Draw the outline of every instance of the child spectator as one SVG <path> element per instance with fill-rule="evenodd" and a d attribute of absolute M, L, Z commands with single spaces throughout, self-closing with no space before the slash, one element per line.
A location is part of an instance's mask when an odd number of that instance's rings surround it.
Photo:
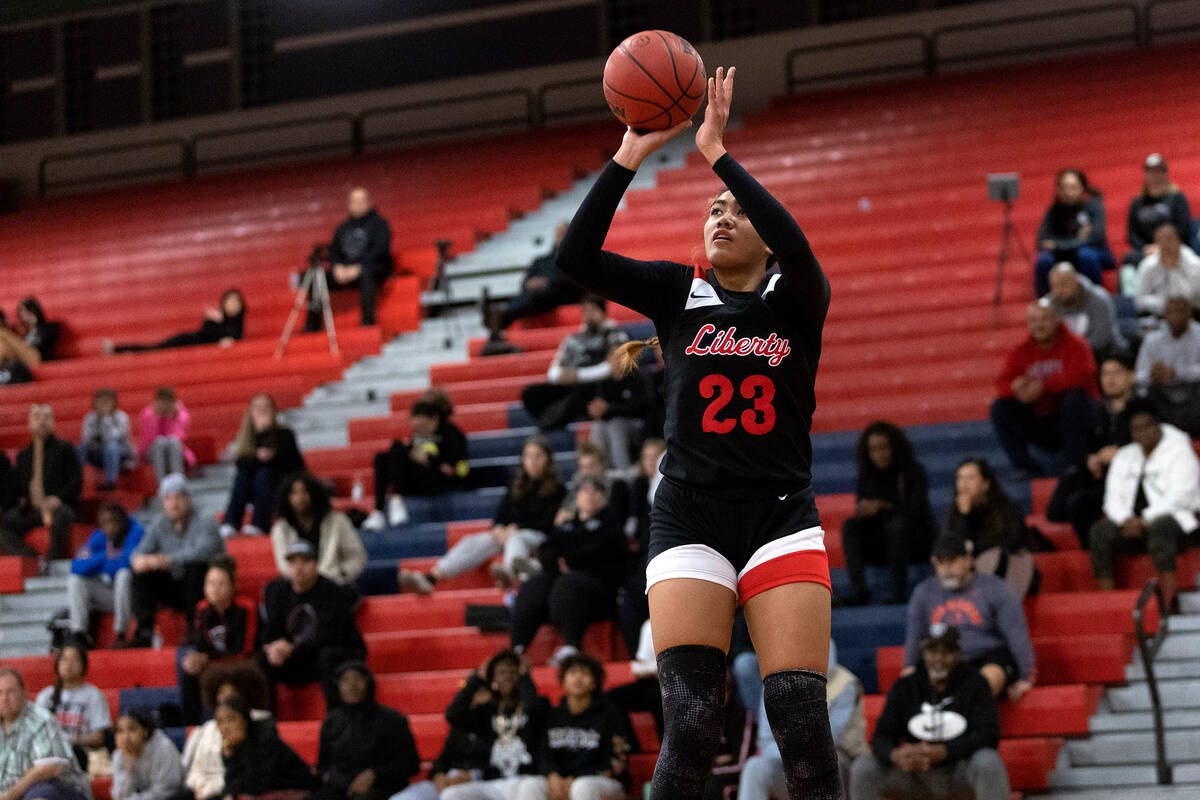
<path fill-rule="evenodd" d="M 88 649 L 79 638 L 72 638 L 65 643 L 55 656 L 54 665 L 56 679 L 54 685 L 46 687 L 39 692 L 35 704 L 53 714 L 69 740 L 81 768 L 87 771 L 89 751 L 105 747 L 105 736 L 112 727 L 108 701 L 99 689 L 85 680 L 88 666 Z"/>
<path fill-rule="evenodd" d="M 347 198 L 348 216 L 335 230 L 328 249 L 331 265 L 326 274 L 327 284 L 330 290 L 358 287 L 360 294 L 360 325 L 367 326 L 375 324 L 376 294 L 394 267 L 390 250 L 391 232 L 387 222 L 373 207 L 370 193 L 364 187 L 354 187 Z M 319 306 L 310 305 L 305 331 L 320 331 L 323 322 Z"/>
<path fill-rule="evenodd" d="M 983 458 L 967 458 L 960 463 L 955 474 L 955 499 L 948 512 L 946 531 L 961 537 L 972 544 L 975 569 L 1003 578 L 1018 601 L 1031 592 L 1035 592 L 1036 570 L 1032 555 L 1033 537 L 1025 521 L 1024 512 L 1005 492 L 990 464 Z"/>
<path fill-rule="evenodd" d="M 271 794 L 274 800 L 303 800 L 317 784 L 309 767 L 295 751 L 280 739 L 272 720 L 254 721 L 243 699 L 235 696 L 224 699 L 218 704 L 214 717 L 221 736 L 221 753 L 225 768 L 223 797 L 257 796 Z"/>
<path fill-rule="evenodd" d="M 444 390 L 436 389 L 428 392 L 415 402 L 410 411 L 412 434 L 410 442 L 393 440 L 390 450 L 374 455 L 375 507 L 362 526 L 370 530 L 382 530 L 386 525 L 395 526 L 403 524 L 409 519 L 403 496 L 424 496 L 440 494 L 460 488 L 469 471 L 466 436 L 449 420 L 454 408 Z M 384 515 L 385 506 L 387 511 L 386 521 Z"/>
<path fill-rule="evenodd" d="M 554 517 L 567 491 L 558 478 L 553 453 L 547 440 L 540 436 L 527 439 L 522 450 L 521 460 L 513 480 L 497 508 L 490 531 L 465 536 L 446 553 L 427 574 L 412 570 L 400 569 L 399 581 L 402 588 L 424 594 L 430 594 L 438 580 L 455 576 L 486 563 L 495 556 L 502 554 L 504 565 L 513 570 L 516 558 L 529 559 L 554 525 Z"/>
<path fill-rule="evenodd" d="M 30 444 L 18 452 L 15 473 L 17 497 L 15 505 L 0 515 L 0 548 L 9 554 L 36 558 L 40 555 L 24 541 L 24 537 L 37 526 L 49 527 L 50 547 L 44 558 L 50 560 L 66 558 L 70 532 L 82 488 L 82 472 L 75 447 L 54 435 L 54 411 L 49 405 L 31 405 L 29 416 Z"/>
<path fill-rule="evenodd" d="M 541 750 L 540 775 L 523 777 L 517 788 L 515 800 L 621 800 L 626 792 L 629 743 L 626 737 L 630 722 L 603 696 L 604 672 L 599 662 L 582 652 L 563 658 L 558 667 L 558 679 L 565 695 L 560 703 L 549 711 Z"/>
<path fill-rule="evenodd" d="M 229 504 L 220 530 L 223 537 L 231 536 L 240 528 L 242 535 L 260 535 L 270 530 L 274 511 L 275 497 L 282 479 L 286 475 L 307 469 L 292 430 L 280 423 L 276 403 L 269 394 L 259 393 L 251 399 L 234 444 L 236 468 Z M 244 527 L 242 523 L 247 505 L 253 505 L 252 522 Z"/>
<path fill-rule="evenodd" d="M 113 781 L 111 791 L 112 800 L 170 800 L 183 786 L 183 770 L 179 751 L 169 737 L 155 726 L 154 720 L 144 711 L 134 709 L 123 712 L 118 718 L 116 733 L 116 748 L 113 758 Z"/>
<path fill-rule="evenodd" d="M 318 570 L 321 575 L 342 586 L 351 587 L 366 566 L 367 556 L 359 535 L 347 515 L 331 508 L 331 500 L 324 486 L 309 472 L 291 474 L 281 482 L 278 502 L 279 517 L 271 529 L 271 541 L 276 563 L 280 574 L 287 574 L 286 552 L 291 545 L 302 538 L 312 544 L 318 554 Z"/>
<path fill-rule="evenodd" d="M 1047 210 L 1037 232 L 1039 254 L 1035 266 L 1035 292 L 1039 298 L 1049 291 L 1048 274 L 1056 262 L 1070 262 L 1095 285 L 1102 285 L 1102 270 L 1113 269 L 1114 260 L 1107 243 L 1106 218 L 1101 192 L 1089 184 L 1083 172 L 1077 169 L 1062 169 L 1056 176 L 1055 200 Z"/>
<path fill-rule="evenodd" d="M 1200 255 L 1182 243 L 1179 234 L 1173 224 L 1160 225 L 1154 234 L 1155 252 L 1147 255 L 1137 264 L 1135 303 L 1138 311 L 1160 317 L 1164 315 L 1168 296 L 1179 296 L 1185 298 L 1194 306 L 1200 306 Z"/>
<path fill-rule="evenodd" d="M 210 307 L 205 310 L 204 319 L 199 330 L 176 334 L 156 343 L 148 344 L 127 343 L 114 345 L 110 340 L 105 340 L 103 345 L 105 354 L 116 352 L 134 352 L 208 344 L 218 344 L 222 347 L 228 347 L 243 338 L 246 307 L 244 297 L 239 289 L 228 289 L 222 294 L 218 307 Z"/>
<path fill-rule="evenodd" d="M 1176 230 L 1180 241 L 1188 242 L 1192 241 L 1190 206 L 1180 187 L 1169 179 L 1166 161 L 1160 154 L 1154 153 L 1146 157 L 1144 164 L 1144 181 L 1141 193 L 1132 200 L 1128 211 L 1127 242 L 1131 249 L 1123 261 L 1128 264 L 1138 264 L 1144 257 L 1156 253 L 1155 233 L 1162 224 L 1172 224 Z"/>
<path fill-rule="evenodd" d="M 327 708 L 332 709 L 341 703 L 334 678 L 336 668 L 346 661 L 365 659 L 366 648 L 355 619 L 352 601 L 341 587 L 319 574 L 316 548 L 308 540 L 299 539 L 287 548 L 287 576 L 272 581 L 265 589 L 263 607 L 264 619 L 260 662 L 273 682 L 297 686 L 320 681 L 325 696 Z"/>
<path fill-rule="evenodd" d="M 873 752 L 860 755 L 853 764 L 850 783 L 850 800 L 878 800 L 882 798 L 919 797 L 935 800 L 970 797 L 980 800 L 1008 800 L 1010 793 L 1007 772 L 997 750 L 999 739 L 998 709 L 985 681 L 960 659 L 958 630 L 940 623 L 931 627 L 921 641 L 921 663 L 892 686 L 870 744 Z"/>
<path fill-rule="evenodd" d="M 917 586 L 908 605 L 903 676 L 916 670 L 921 655 L 920 644 L 937 622 L 957 626 L 962 637 L 963 660 L 986 678 L 994 696 L 1006 691 L 1009 699 L 1015 703 L 1031 688 L 1035 675 L 1035 661 L 1022 606 L 998 577 L 975 572 L 971 543 L 960 536 L 948 533 L 935 541 L 932 558 L 935 574 Z"/>
<path fill-rule="evenodd" d="M 124 642 L 132 615 L 132 580 L 131 559 L 144 534 L 144 528 L 118 503 L 110 502 L 101 507 L 97 518 L 98 526 L 85 545 L 78 550 L 73 560 L 67 582 L 67 595 L 71 631 L 85 637 L 90 629 L 90 615 L 92 611 L 113 612 L 113 629 L 118 643 Z"/>
<path fill-rule="evenodd" d="M 904 603 L 908 596 L 908 566 L 926 562 L 936 527 L 928 501 L 928 479 L 925 469 L 916 459 L 912 445 L 901 429 L 889 422 L 877 421 L 867 426 L 859 438 L 856 450 L 858 473 L 854 516 L 843 522 L 842 541 L 852 593 L 842 601 L 848 605 L 865 605 L 870 600 L 865 577 L 865 564 L 888 565 L 892 576 L 892 603 Z"/>
<path fill-rule="evenodd" d="M 477 737 L 488 753 L 480 780 L 461 783 L 442 792 L 441 800 L 513 800 L 523 775 L 537 775 L 537 760 L 550 704 L 539 693 L 531 677 L 529 660 L 508 649 L 496 654 L 472 673 L 446 710 L 446 719 L 453 728 Z"/>
<path fill-rule="evenodd" d="M 1136 397 L 1127 404 L 1132 442 L 1120 448 L 1112 459 L 1106 480 L 1103 510 L 1105 517 L 1093 525 L 1090 532 L 1092 566 L 1099 588 L 1108 592 L 1115 587 L 1114 575 L 1115 557 L 1118 550 L 1143 548 L 1148 552 L 1156 570 L 1167 606 L 1173 613 L 1178 611 L 1176 566 L 1178 550 L 1186 547 L 1187 536 L 1200 527 L 1200 463 L 1187 435 L 1170 425 L 1162 424 L 1153 403 Z"/>
<path fill-rule="evenodd" d="M 591 622 L 612 618 L 615 613 L 616 594 L 624 579 L 624 565 L 627 548 L 621 524 L 607 513 L 603 481 L 592 476 L 586 476 L 580 480 L 576 496 L 577 511 L 572 517 L 554 529 L 539 547 L 541 570 L 523 583 L 517 595 L 513 610 L 512 646 L 519 654 L 529 645 L 541 624 L 549 620 L 558 630 L 565 641 L 550 660 L 553 665 L 578 652 L 587 627 Z M 514 564 L 514 568 L 521 572 L 520 565 Z"/>
<path fill-rule="evenodd" d="M 105 476 L 100 489 L 112 489 L 122 469 L 131 466 L 134 456 L 129 419 L 126 413 L 118 408 L 117 392 L 110 388 L 102 388 L 93 393 L 93 408 L 83 419 L 79 455 L 82 462 L 103 469 Z"/>
<path fill-rule="evenodd" d="M 1164 326 L 1147 334 L 1138 355 L 1135 378 L 1161 412 L 1161 419 L 1193 436 L 1200 436 L 1200 324 L 1192 319 L 1193 309 L 1187 299 L 1175 296 L 1167 300 L 1164 315 Z"/>
<path fill-rule="evenodd" d="M 258 618 L 257 603 L 252 599 L 236 593 L 236 562 L 228 554 L 213 559 L 205 575 L 204 596 L 196 606 L 183 642 L 177 651 L 177 675 L 181 693 L 184 722 L 189 725 L 196 725 L 213 710 L 212 699 L 216 694 L 215 687 L 231 682 L 246 687 L 243 697 L 256 708 L 269 707 L 269 688 L 266 677 L 254 659 Z M 209 700 L 202 706 L 202 698 Z"/>
<path fill-rule="evenodd" d="M 409 780 L 420 771 L 420 760 L 407 718 L 402 713 L 377 702 L 374 676 L 362 661 L 349 661 L 338 667 L 335 677 L 341 704 L 327 713 L 321 726 L 317 778 L 323 783 L 311 796 L 316 800 L 346 800 L 351 797 L 366 800 L 386 800 L 407 786 Z"/>
<path fill-rule="evenodd" d="M 21 300 L 17 307 L 16 316 L 26 343 L 36 350 L 42 361 L 50 361 L 55 358 L 60 329 L 59 323 L 48 321 L 41 305 L 36 298 L 30 296 Z"/>
<path fill-rule="evenodd" d="M 191 415 L 170 387 L 161 387 L 156 390 L 152 403 L 143 408 L 139 417 L 139 452 L 142 458 L 152 465 L 160 483 L 167 475 L 185 472 L 187 468 L 196 465 L 196 456 L 185 445 Z"/>
<path fill-rule="evenodd" d="M 211 719 L 192 729 L 187 738 L 182 756 L 182 765 L 185 775 L 184 784 L 191 796 L 182 800 L 216 800 L 223 797 L 225 770 L 222 754 L 222 739 L 216 720 Z M 234 682 L 226 682 L 217 687 L 213 707 L 224 701 L 236 698 L 238 702 L 245 703 Z M 264 710 L 251 708 L 249 712 L 252 721 L 270 719 L 270 714 Z"/>

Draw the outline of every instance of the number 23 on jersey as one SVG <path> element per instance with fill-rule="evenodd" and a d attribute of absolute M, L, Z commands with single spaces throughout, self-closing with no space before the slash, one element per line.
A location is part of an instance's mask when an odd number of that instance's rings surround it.
<path fill-rule="evenodd" d="M 735 389 L 731 380 L 723 374 L 706 375 L 698 384 L 701 397 L 711 400 L 702 416 L 701 429 L 707 433 L 727 434 L 734 430 L 739 423 L 746 432 L 755 435 L 765 434 L 774 428 L 776 416 L 772 403 L 775 393 L 774 383 L 769 377 L 762 375 L 752 375 L 745 378 L 735 392 L 743 399 L 751 401 L 751 406 L 732 416 L 723 416 L 726 407 L 734 399 Z"/>

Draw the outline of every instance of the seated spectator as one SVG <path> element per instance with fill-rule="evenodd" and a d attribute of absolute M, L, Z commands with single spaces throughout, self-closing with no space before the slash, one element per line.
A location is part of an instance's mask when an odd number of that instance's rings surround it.
<path fill-rule="evenodd" d="M 424 594 L 431 593 L 437 581 L 455 576 L 486 563 L 497 555 L 503 555 L 503 564 L 515 572 L 514 560 L 521 558 L 523 565 L 546 538 L 546 532 L 553 528 L 555 514 L 567 491 L 558 478 L 553 453 L 548 442 L 543 437 L 532 437 L 525 442 L 517 471 L 494 516 L 490 531 L 464 536 L 443 556 L 427 574 L 401 568 L 399 572 L 399 583 L 402 588 Z"/>
<path fill-rule="evenodd" d="M 1064 261 L 1056 265 L 1049 273 L 1049 297 L 1051 306 L 1068 330 L 1086 340 L 1098 360 L 1114 348 L 1125 348 L 1127 344 L 1119 328 L 1113 300 L 1102 284 L 1094 283 L 1077 271 L 1073 265 Z"/>
<path fill-rule="evenodd" d="M 1162 413 L 1162 419 L 1182 429 L 1190 435 L 1200 437 L 1200 324 L 1192 319 L 1193 308 L 1185 298 L 1173 297 L 1166 302 L 1164 326 L 1147 334 L 1138 355 L 1136 367 L 1136 379 Z"/>
<path fill-rule="evenodd" d="M 1014 468 L 1036 478 L 1047 472 L 1029 452 L 1030 444 L 1061 454 L 1062 469 L 1081 468 L 1084 460 L 1085 431 L 1083 425 L 1090 398 L 1095 396 L 1095 360 L 1086 342 L 1063 325 L 1048 301 L 1043 300 L 1030 304 L 1027 313 L 1028 338 L 1010 351 L 996 383 L 998 398 L 992 402 L 990 417 L 997 436 Z"/>
<path fill-rule="evenodd" d="M 88 651 L 85 643 L 77 638 L 68 640 L 57 653 L 54 660 L 55 683 L 42 689 L 35 700 L 36 705 L 54 715 L 71 744 L 81 769 L 88 770 L 88 752 L 105 747 L 105 739 L 112 727 L 108 701 L 99 689 L 86 681 L 88 665 Z"/>
<path fill-rule="evenodd" d="M 223 348 L 228 347 L 243 338 L 246 307 L 244 297 L 239 289 L 229 289 L 223 293 L 218 306 L 205 309 L 203 322 L 198 330 L 176 334 L 155 343 L 147 344 L 126 343 L 114 345 L 111 340 L 105 340 L 103 346 L 105 354 L 116 352 L 136 352 L 208 344 L 218 344 Z"/>
<path fill-rule="evenodd" d="M 958 627 L 962 640 L 962 657 L 964 662 L 981 673 L 997 697 L 1004 690 L 1011 701 L 1016 702 L 1032 685 L 1035 675 L 1034 655 L 1021 603 L 1014 597 L 1000 578 L 975 572 L 971 543 L 957 534 L 945 534 L 934 543 L 932 560 L 936 574 L 918 584 L 908 605 L 903 675 L 909 675 L 917 669 L 921 655 L 921 642 L 929 633 L 936 622 Z"/>
<path fill-rule="evenodd" d="M 1056 176 L 1055 200 L 1046 211 L 1037 233 L 1039 253 L 1035 265 L 1035 292 L 1040 298 L 1049 291 L 1048 274 L 1056 263 L 1069 262 L 1095 285 L 1102 285 L 1102 270 L 1114 269 L 1114 259 L 1107 242 L 1105 211 L 1101 192 L 1089 184 L 1083 172 L 1077 169 L 1062 169 Z"/>
<path fill-rule="evenodd" d="M 949 510 L 946 530 L 971 543 L 975 569 L 980 572 L 1004 578 L 1015 598 L 1019 600 L 1036 591 L 1037 574 L 1031 550 L 1035 544 L 1032 533 L 1026 524 L 1024 511 L 1006 494 L 990 464 L 982 458 L 967 458 L 961 462 L 955 473 L 955 499 Z"/>
<path fill-rule="evenodd" d="M 365 659 L 366 646 L 358 629 L 351 600 L 341 587 L 319 574 L 316 548 L 308 540 L 300 539 L 289 546 L 286 553 L 287 571 L 285 577 L 274 580 L 265 588 L 263 605 L 264 617 L 260 662 L 273 682 L 296 686 L 320 681 L 328 709 L 338 707 L 340 701 L 335 679 L 335 668 L 347 661 Z"/>
<path fill-rule="evenodd" d="M 182 710 L 185 724 L 195 725 L 213 712 L 216 688 L 229 682 L 246 688 L 240 694 L 254 708 L 270 708 L 269 688 L 266 677 L 254 659 L 258 618 L 257 604 L 254 599 L 238 594 L 236 587 L 236 563 L 231 556 L 222 555 L 211 562 L 204 579 L 204 597 L 196 606 L 182 644 L 177 650 L 177 674 L 182 700 Z"/>
<path fill-rule="evenodd" d="M 520 587 L 513 609 L 512 647 L 519 653 L 525 650 L 542 624 L 549 621 L 557 628 L 565 641 L 551 659 L 552 665 L 578 652 L 589 623 L 614 617 L 617 590 L 623 585 L 627 546 L 620 522 L 609 515 L 606 508 L 603 481 L 586 475 L 580 480 L 576 495 L 577 513 L 553 530 L 539 547 L 538 556 L 541 566 L 540 570 L 526 569 L 518 562 L 513 565 L 515 571 L 532 575 Z"/>
<path fill-rule="evenodd" d="M 503 331 L 518 319 L 548 312 L 558 307 L 578 303 L 584 291 L 557 267 L 555 261 L 557 249 L 568 227 L 567 222 L 561 222 L 555 227 L 553 247 L 548 254 L 536 258 L 527 269 L 522 280 L 520 293 L 501 308 L 485 302 L 483 310 L 483 324 L 490 331 L 489 344 L 503 340 Z"/>
<path fill-rule="evenodd" d="M 522 391 L 522 403 L 538 427 L 544 431 L 559 429 L 570 423 L 585 418 L 589 402 L 599 394 L 600 382 L 612 376 L 612 367 L 608 359 L 610 354 L 629 339 L 627 333 L 607 319 L 605 299 L 589 294 L 583 297 L 580 304 L 582 320 L 581 330 L 565 339 L 561 344 L 547 372 L 547 383 L 529 385 Z"/>
<path fill-rule="evenodd" d="M 31 370 L 41 365 L 41 359 L 35 348 L 26 343 L 21 337 L 0 323 L 0 386 L 13 385 L 31 382 L 35 379 Z"/>
<path fill-rule="evenodd" d="M 1160 226 L 1154 233 L 1155 251 L 1143 258 L 1137 266 L 1135 305 L 1139 312 L 1160 317 L 1164 316 L 1168 296 L 1179 296 L 1185 298 L 1194 306 L 1200 306 L 1200 255 L 1182 243 L 1179 234 L 1174 225 L 1168 223 Z"/>
<path fill-rule="evenodd" d="M 4 747 L 0 754 L 0 792 L 13 800 L 91 800 L 92 794 L 86 772 L 80 768 L 66 734 L 49 711 L 27 700 L 24 680 L 19 672 L 11 667 L 0 667 L 0 722 L 3 726 Z"/>
<path fill-rule="evenodd" d="M 345 514 L 332 508 L 330 497 L 324 486 L 309 472 L 291 474 L 281 482 L 277 505 L 280 515 L 271 530 L 271 541 L 277 567 L 281 575 L 287 572 L 286 553 L 291 544 L 302 539 L 312 543 L 318 554 L 318 570 L 320 574 L 338 584 L 353 590 L 354 582 L 366 566 L 367 554 L 360 538 L 352 523 Z"/>
<path fill-rule="evenodd" d="M 182 789 L 184 777 L 180 754 L 173 742 L 163 731 L 157 728 L 152 717 L 140 709 L 126 710 L 118 717 L 116 733 L 116 749 L 113 756 L 113 781 L 111 791 L 112 800 L 169 800 Z"/>
<path fill-rule="evenodd" d="M 110 388 L 102 388 L 93 393 L 93 408 L 83 419 L 79 455 L 81 462 L 103 469 L 106 478 L 99 488 L 105 490 L 113 488 L 122 469 L 130 468 L 134 459 L 134 452 L 128 415 L 118 408 L 117 392 Z"/>
<path fill-rule="evenodd" d="M 662 476 L 658 468 L 666 449 L 666 442 L 659 438 L 649 438 L 643 443 L 638 462 L 638 472 L 631 483 L 629 516 L 624 523 L 629 552 L 626 561 L 625 585 L 618 597 L 618 620 L 628 652 L 638 651 L 642 623 L 648 619 L 649 611 L 645 588 L 645 570 L 649 541 L 649 517 L 655 494 Z"/>
<path fill-rule="evenodd" d="M 131 558 L 144 535 L 144 529 L 120 504 L 111 502 L 102 506 L 98 514 L 98 527 L 75 555 L 67 582 L 67 597 L 71 630 L 81 636 L 86 636 L 91 629 L 90 616 L 92 611 L 113 612 L 113 629 L 118 643 L 124 641 L 132 616 L 132 581 Z"/>
<path fill-rule="evenodd" d="M 269 394 L 261 393 L 253 397 L 243 418 L 234 446 L 236 463 L 236 470 L 229 503 L 220 530 L 223 537 L 231 536 L 240 529 L 243 535 L 260 535 L 270 530 L 274 512 L 275 497 L 283 477 L 291 473 L 304 471 L 306 467 L 292 430 L 280 423 L 276 403 Z M 242 526 L 247 504 L 253 506 L 252 523 Z"/>
<path fill-rule="evenodd" d="M 487 748 L 488 757 L 482 769 L 482 780 L 460 783 L 443 791 L 440 800 L 513 800 L 522 776 L 538 774 L 538 758 L 549 702 L 539 694 L 531 677 L 528 659 L 507 649 L 493 656 L 469 677 L 446 710 L 446 719 L 454 729 L 473 735 Z"/>
<path fill-rule="evenodd" d="M 604 671 L 600 663 L 589 655 L 577 653 L 563 659 L 558 666 L 558 679 L 564 693 L 563 700 L 548 711 L 539 767 L 540 775 L 523 777 L 517 787 L 515 800 L 617 800 L 626 796 L 629 722 L 603 695 Z"/>
<path fill-rule="evenodd" d="M 381 530 L 388 525 L 397 526 L 407 522 L 408 515 L 403 496 L 424 496 L 440 494 L 460 488 L 469 471 L 467 440 L 461 430 L 449 420 L 454 408 L 443 390 L 430 392 L 415 402 L 410 411 L 412 434 L 410 442 L 394 440 L 389 450 L 374 455 L 375 507 L 362 526 L 370 530 Z"/>
<path fill-rule="evenodd" d="M 490 756 L 490 745 L 488 740 L 451 727 L 441 751 L 430 766 L 427 780 L 412 783 L 401 792 L 393 796 L 393 800 L 439 800 L 441 793 L 459 785 L 481 781 Z"/>
<path fill-rule="evenodd" d="M 196 464 L 196 457 L 185 444 L 190 423 L 190 413 L 176 397 L 174 390 L 168 387 L 159 387 L 155 393 L 154 400 L 139 413 L 139 452 L 142 458 L 152 465 L 160 483 L 167 475 L 181 473 Z"/>
<path fill-rule="evenodd" d="M 831 639 L 827 677 L 826 702 L 843 785 L 847 785 L 851 766 L 855 759 L 869 752 L 866 734 L 863 689 L 858 677 L 836 661 L 836 646 Z M 737 800 L 789 800 L 780 752 L 771 729 L 764 704 L 760 701 L 757 716 L 757 736 L 758 754 L 749 758 L 742 769 L 738 785 Z"/>
<path fill-rule="evenodd" d="M 1101 402 L 1092 404 L 1089 415 L 1086 468 L 1060 479 L 1045 512 L 1050 521 L 1071 523 L 1084 549 L 1089 549 L 1089 529 L 1100 515 L 1103 501 L 1105 476 L 1112 460 L 1119 448 L 1130 443 L 1128 404 L 1133 395 L 1135 381 L 1134 362 L 1129 352 L 1115 351 L 1102 361 L 1100 369 Z"/>
<path fill-rule="evenodd" d="M 871 752 L 859 756 L 852 765 L 849 800 L 877 800 L 881 798 L 918 797 L 940 800 L 969 797 L 979 800 L 1008 800 L 1010 793 L 1009 779 L 997 749 L 1000 730 L 996 703 L 983 679 L 967 664 L 961 662 L 958 632 L 952 627 L 938 623 L 921 640 L 921 661 L 912 672 L 897 680 L 890 690 L 872 739 Z"/>
<path fill-rule="evenodd" d="M 1190 206 L 1180 187 L 1169 179 L 1166 161 L 1160 154 L 1154 153 L 1146 157 L 1144 164 L 1144 180 L 1141 193 L 1132 200 L 1128 211 L 1127 242 L 1131 249 L 1123 261 L 1128 264 L 1138 264 L 1143 258 L 1156 252 L 1155 233 L 1162 224 L 1170 224 L 1174 226 L 1181 241 L 1190 243 L 1192 239 Z"/>
<path fill-rule="evenodd" d="M 1136 397 L 1127 404 L 1132 442 L 1120 448 L 1112 460 L 1105 483 L 1104 518 L 1092 525 L 1090 534 L 1093 571 L 1100 589 L 1108 591 L 1115 587 L 1114 575 L 1115 557 L 1119 550 L 1144 548 L 1149 554 L 1159 577 L 1159 584 L 1169 608 L 1178 610 L 1176 565 L 1177 553 L 1188 545 L 1188 535 L 1197 529 L 1200 510 L 1200 464 L 1188 436 L 1174 427 L 1161 423 L 1154 404 Z"/>
<path fill-rule="evenodd" d="M 604 449 L 610 456 L 610 463 L 614 470 L 626 470 L 632 465 L 632 453 L 635 442 L 641 437 L 646 426 L 646 421 L 652 409 L 647 378 L 639 371 L 630 371 L 622 377 L 615 377 L 621 374 L 619 363 L 625 356 L 615 352 L 608 357 L 613 365 L 613 376 L 600 381 L 596 394 L 586 405 L 586 413 L 591 422 L 589 439 Z"/>
<path fill-rule="evenodd" d="M 387 222 L 373 206 L 371 195 L 364 187 L 354 187 L 348 195 L 348 216 L 336 229 L 328 248 L 330 267 L 325 273 L 329 290 L 358 287 L 360 295 L 360 325 L 365 326 L 375 325 L 377 292 L 392 271 L 393 265 L 390 249 L 391 232 Z M 323 324 L 320 305 L 310 302 L 305 331 L 319 331 Z"/>
<path fill-rule="evenodd" d="M 30 296 L 21 300 L 16 309 L 17 320 L 25 342 L 36 350 L 42 362 L 54 360 L 60 332 L 60 323 L 48 321 L 41 305 L 35 297 Z"/>
<path fill-rule="evenodd" d="M 180 473 L 163 478 L 158 490 L 164 511 L 153 519 L 131 557 L 133 610 L 137 625 L 136 635 L 129 642 L 130 647 L 149 647 L 157 610 L 163 606 L 185 612 L 189 617 L 204 595 L 204 586 L 210 561 L 224 552 L 224 543 L 211 516 L 195 511 L 186 479 Z"/>
<path fill-rule="evenodd" d="M 223 797 L 225 770 L 222 754 L 222 738 L 216 719 L 210 719 L 191 730 L 187 737 L 182 755 L 182 766 L 185 775 L 184 784 L 187 791 L 191 792 L 191 799 L 184 795 L 184 800 L 216 800 Z M 246 703 L 233 682 L 227 682 L 217 687 L 213 704 L 214 708 L 227 700 L 234 700 L 241 705 Z M 269 712 L 251 707 L 249 713 L 252 723 L 271 719 Z"/>
<path fill-rule="evenodd" d="M 854 515 L 842 524 L 842 544 L 851 585 L 851 595 L 841 600 L 848 605 L 865 605 L 870 601 L 865 574 L 865 564 L 889 566 L 892 578 L 892 603 L 904 603 L 908 597 L 908 566 L 926 562 L 936 528 L 928 500 L 928 479 L 925 469 L 916 459 L 912 445 L 901 429 L 889 422 L 877 421 L 870 424 L 860 436 L 856 449 L 858 472 Z"/>
<path fill-rule="evenodd" d="M 29 532 L 40 526 L 48 526 L 50 537 L 49 551 L 44 555 L 48 561 L 67 557 L 70 532 L 82 488 L 82 472 L 75 446 L 54 436 L 54 412 L 50 405 L 36 404 L 31 406 L 29 416 L 30 444 L 18 452 L 15 471 L 17 497 L 15 504 L 0 516 L 0 547 L 6 554 L 37 558 L 39 554 L 23 540 Z"/>
<path fill-rule="evenodd" d="M 255 797 L 269 794 L 275 800 L 303 800 L 317 784 L 310 768 L 296 752 L 280 739 L 272 720 L 255 721 L 243 699 L 235 696 L 221 701 L 218 705 L 214 717 L 222 739 L 221 752 L 225 770 L 223 796 L 237 798 L 246 796 Z"/>
<path fill-rule="evenodd" d="M 328 712 L 321 726 L 317 776 L 322 785 L 313 794 L 314 800 L 345 800 L 356 796 L 370 800 L 386 800 L 404 788 L 420 769 L 420 760 L 407 718 L 402 713 L 377 702 L 374 676 L 362 661 L 349 661 L 339 666 L 335 675 L 341 705 Z"/>

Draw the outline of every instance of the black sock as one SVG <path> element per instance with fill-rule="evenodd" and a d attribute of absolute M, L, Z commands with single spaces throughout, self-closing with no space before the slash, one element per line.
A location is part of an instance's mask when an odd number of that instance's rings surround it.
<path fill-rule="evenodd" d="M 773 672 L 764 679 L 764 701 L 768 718 L 782 757 L 790 800 L 842 800 L 843 796 L 837 754 L 830 727 L 826 697 L 826 678 L 821 673 L 800 669 Z"/>
<path fill-rule="evenodd" d="M 703 645 L 681 645 L 663 650 L 657 656 L 658 674 L 664 713 L 664 735 L 651 786 L 651 800 L 695 800 L 703 795 L 703 788 L 720 743 L 726 690 L 726 655 L 721 649 Z"/>

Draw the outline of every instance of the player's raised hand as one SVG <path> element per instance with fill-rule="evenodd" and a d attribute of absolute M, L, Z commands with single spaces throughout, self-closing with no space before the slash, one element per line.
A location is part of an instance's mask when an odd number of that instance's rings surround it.
<path fill-rule="evenodd" d="M 708 79 L 708 100 L 705 110 L 704 121 L 696 133 L 696 143 L 699 150 L 712 165 L 726 152 L 723 143 L 723 138 L 729 118 L 732 99 L 734 79 L 736 68 L 731 66 L 726 73 L 725 67 L 717 67 L 714 75 Z"/>
<path fill-rule="evenodd" d="M 639 132 L 631 127 L 627 127 L 621 146 L 613 157 L 614 161 L 628 169 L 636 171 L 645 158 L 660 148 L 668 141 L 692 125 L 690 118 L 669 129 L 653 131 Z"/>

